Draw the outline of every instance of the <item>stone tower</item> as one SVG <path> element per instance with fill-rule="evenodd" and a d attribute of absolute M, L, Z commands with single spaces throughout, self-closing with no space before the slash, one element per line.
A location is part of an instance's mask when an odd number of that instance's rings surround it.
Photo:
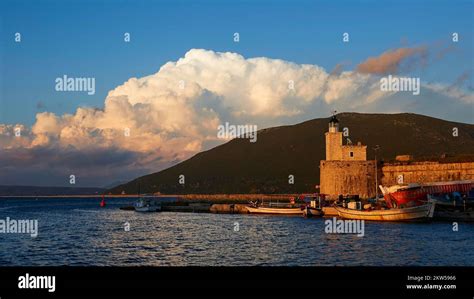
<path fill-rule="evenodd" d="M 363 145 L 359 142 L 355 145 L 348 141 L 343 145 L 344 133 L 339 131 L 339 121 L 334 114 L 330 119 L 328 132 L 325 133 L 326 149 L 326 160 L 320 161 L 320 192 L 327 195 L 329 199 L 335 199 L 339 195 L 358 195 L 363 198 L 373 196 L 375 192 L 375 183 L 374 179 L 375 165 L 375 161 L 367 161 L 367 146 Z"/>
<path fill-rule="evenodd" d="M 367 146 L 361 144 L 360 142 L 356 145 L 348 144 L 343 146 L 343 133 L 339 131 L 339 121 L 334 114 L 329 121 L 329 130 L 325 133 L 326 149 L 326 161 L 367 161 L 366 152 Z"/>
<path fill-rule="evenodd" d="M 339 122 L 334 114 L 329 122 L 329 131 L 325 133 L 326 151 L 326 160 L 340 160 L 341 158 L 342 137 L 342 132 L 339 132 Z"/>

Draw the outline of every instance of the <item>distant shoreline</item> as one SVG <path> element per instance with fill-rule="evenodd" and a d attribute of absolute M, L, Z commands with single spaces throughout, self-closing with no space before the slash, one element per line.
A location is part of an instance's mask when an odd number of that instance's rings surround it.
<path fill-rule="evenodd" d="M 103 196 L 107 199 L 108 198 L 131 198 L 135 197 L 172 198 L 177 198 L 178 200 L 189 201 L 197 201 L 220 202 L 224 201 L 227 202 L 234 202 L 256 200 L 277 200 L 288 201 L 292 198 L 301 196 L 305 194 L 171 194 L 149 195 L 130 194 L 122 195 L 115 195 L 111 194 Z M 19 199 L 44 198 L 96 198 L 100 199 L 103 195 L 99 194 L 92 195 L 88 194 L 86 195 L 37 195 L 39 196 L 31 195 L 23 195 L 19 196 L 11 195 L 0 195 L 0 199 L 12 198 Z"/>

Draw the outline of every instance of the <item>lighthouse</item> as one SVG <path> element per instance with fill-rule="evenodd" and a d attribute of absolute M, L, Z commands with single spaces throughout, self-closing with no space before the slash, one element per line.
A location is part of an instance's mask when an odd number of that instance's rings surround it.
<path fill-rule="evenodd" d="M 330 120 L 329 123 L 329 133 L 335 133 L 339 131 L 339 122 L 336 116 L 337 115 L 333 115 Z"/>
<path fill-rule="evenodd" d="M 325 133 L 326 151 L 326 160 L 330 161 L 335 160 L 341 160 L 342 134 L 342 132 L 339 132 L 339 122 L 335 114 L 330 119 L 328 132 Z"/>
<path fill-rule="evenodd" d="M 342 131 L 348 132 L 345 127 L 341 132 L 339 128 L 340 122 L 338 118 L 335 114 L 329 119 L 328 126 L 328 130 L 325 134 L 326 159 L 320 161 L 320 187 L 321 193 L 328 195 L 329 198 L 336 198 L 340 195 L 358 195 L 361 197 L 369 197 L 373 195 L 374 191 L 374 185 L 373 178 L 375 164 L 374 161 L 367 161 L 367 146 L 360 143 L 354 144 L 348 141 L 344 143 L 345 136 Z"/>
<path fill-rule="evenodd" d="M 339 121 L 334 114 L 329 121 L 329 125 L 328 132 L 325 133 L 326 151 L 326 161 L 367 161 L 366 152 L 367 146 L 363 145 L 359 142 L 356 145 L 350 144 L 343 145 L 343 133 L 339 131 Z"/>

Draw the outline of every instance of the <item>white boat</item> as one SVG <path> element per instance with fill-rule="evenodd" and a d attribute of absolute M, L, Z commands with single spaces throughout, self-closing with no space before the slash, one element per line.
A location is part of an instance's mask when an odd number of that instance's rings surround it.
<path fill-rule="evenodd" d="M 140 198 L 134 205 L 135 211 L 140 212 L 156 212 L 161 211 L 161 204 L 158 199 L 150 198 Z"/>
<path fill-rule="evenodd" d="M 340 206 L 335 206 L 339 216 L 346 219 L 364 220 L 373 221 L 403 221 L 426 220 L 433 218 L 435 207 L 435 203 L 431 201 L 423 205 L 407 208 L 397 209 L 375 210 L 362 210 L 345 208 Z"/>
<path fill-rule="evenodd" d="M 246 207 L 249 213 L 256 214 L 270 214 L 291 215 L 302 215 L 303 213 L 303 209 L 299 207 L 295 208 L 282 208 L 262 207 L 252 207 L 248 206 Z"/>

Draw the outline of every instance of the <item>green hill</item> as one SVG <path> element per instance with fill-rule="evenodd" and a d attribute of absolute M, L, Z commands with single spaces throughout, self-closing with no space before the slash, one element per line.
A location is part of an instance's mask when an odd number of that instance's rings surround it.
<path fill-rule="evenodd" d="M 315 192 L 314 185 L 319 184 L 319 161 L 325 159 L 325 139 L 324 134 L 328 128 L 328 118 L 311 120 L 295 125 L 276 127 L 258 131 L 258 142 L 252 143 L 247 139 L 235 139 L 209 150 L 197 154 L 191 158 L 165 170 L 138 178 L 125 184 L 120 185 L 108 191 L 116 195 L 123 191 L 128 194 L 137 193 L 139 185 L 141 193 L 159 192 L 169 194 L 195 193 L 199 194 L 222 193 L 286 193 Z M 379 159 L 387 161 L 394 159 L 396 155 L 411 154 L 418 160 L 438 158 L 445 153 L 445 160 L 473 159 L 474 150 L 474 125 L 451 122 L 421 115 L 405 113 L 399 114 L 376 114 L 343 113 L 336 115 L 340 122 L 340 130 L 345 127 L 349 128 L 350 138 L 353 143 L 359 141 L 368 146 L 368 159 L 374 159 L 373 146 L 381 145 L 378 155 Z M 185 186 L 178 184 L 178 178 L 181 174 L 185 175 Z M 294 175 L 296 182 L 292 185 L 287 183 L 289 174 Z M 458 137 L 453 137 L 453 127 L 458 127 Z"/>

